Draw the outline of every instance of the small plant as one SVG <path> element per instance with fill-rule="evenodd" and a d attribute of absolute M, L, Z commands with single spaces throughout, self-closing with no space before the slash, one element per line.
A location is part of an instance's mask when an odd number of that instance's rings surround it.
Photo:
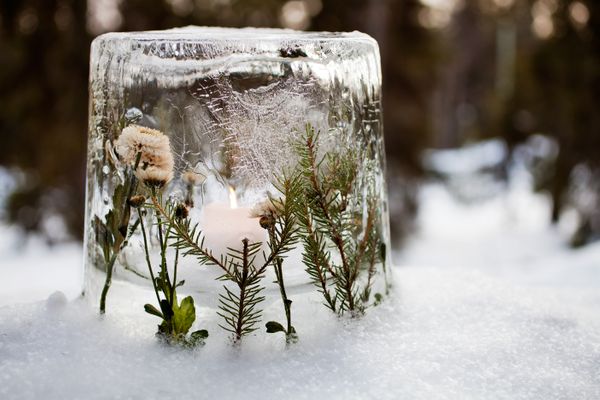
<path fill-rule="evenodd" d="M 243 337 L 256 330 L 262 314 L 260 304 L 265 298 L 260 294 L 264 288 L 261 283 L 267 268 L 271 265 L 275 266 L 280 265 L 286 253 L 290 251 L 298 240 L 298 231 L 294 216 L 295 208 L 286 199 L 297 197 L 294 192 L 298 187 L 297 181 L 290 178 L 283 178 L 280 189 L 286 201 L 281 199 L 271 202 L 278 214 L 271 216 L 274 220 L 268 224 L 261 218 L 261 225 L 272 233 L 268 254 L 263 253 L 261 262 L 256 261 L 262 243 L 251 243 L 246 239 L 242 240 L 240 249 L 230 248 L 227 255 L 216 258 L 210 249 L 205 247 L 203 235 L 197 224 L 192 225 L 189 218 L 178 220 L 170 218 L 165 209 L 160 213 L 168 219 L 171 235 L 176 238 L 170 245 L 182 252 L 182 256 L 191 256 L 196 257 L 200 265 L 212 265 L 221 269 L 222 274 L 218 279 L 231 284 L 223 286 L 225 292 L 219 295 L 219 315 L 223 320 L 221 327 L 231 333 L 234 343 L 238 343 Z"/>
<path fill-rule="evenodd" d="M 286 344 L 294 343 L 298 341 L 298 335 L 294 326 L 292 326 L 291 319 L 291 309 L 292 301 L 288 298 L 286 293 L 283 275 L 283 270 L 282 266 L 283 260 L 282 258 L 277 258 L 274 265 L 276 276 L 276 282 L 279 286 L 283 305 L 284 305 L 284 310 L 286 317 L 286 326 L 284 327 L 281 323 L 274 321 L 270 321 L 265 324 L 267 333 L 271 333 L 284 332 L 286 339 Z"/>
<path fill-rule="evenodd" d="M 184 281 L 177 281 L 179 253 L 176 249 L 173 261 L 173 279 L 169 276 L 167 254 L 170 230 L 157 210 L 163 211 L 162 200 L 162 191 L 166 184 L 172 179 L 174 163 L 168 138 L 161 131 L 135 125 L 128 125 L 113 145 L 120 162 L 124 165 L 126 185 L 118 185 L 113 196 L 113 208 L 107 215 L 105 225 L 110 228 L 104 236 L 109 239 L 115 237 L 114 228 L 119 234 L 118 250 L 122 249 L 137 226 L 141 229 L 146 262 L 157 301 L 158 307 L 148 304 L 144 306 L 145 311 L 162 319 L 157 335 L 165 342 L 190 346 L 201 345 L 208 335 L 206 330 L 197 331 L 187 335 L 196 318 L 193 298 L 189 296 L 179 302 L 176 292 L 177 288 L 183 285 Z M 160 262 L 156 276 L 150 257 L 149 235 L 145 220 L 150 211 L 154 217 L 160 246 Z M 107 281 L 101 297 L 101 312 L 104 312 L 104 305 L 117 253 L 115 250 L 117 241 L 112 240 L 111 268 L 107 270 Z M 169 203 L 170 220 L 186 218 L 188 209 L 182 204 L 173 205 Z M 132 208 L 137 210 L 137 221 L 127 230 L 123 221 L 129 221 Z M 122 221 L 115 225 L 113 221 Z"/>
<path fill-rule="evenodd" d="M 299 228 L 296 215 L 301 205 L 302 193 L 301 177 L 297 175 L 289 177 L 285 174 L 275 185 L 277 189 L 283 196 L 279 198 L 270 198 L 268 202 L 255 211 L 262 227 L 268 231 L 269 247 L 273 253 L 288 234 L 284 227 L 292 227 L 290 235 L 293 239 L 289 242 L 289 246 L 297 244 L 299 240 Z M 267 333 L 284 332 L 287 344 L 294 343 L 298 341 L 298 334 L 291 322 L 291 311 L 292 301 L 287 296 L 284 279 L 283 256 L 279 256 L 274 259 L 273 265 L 277 283 L 279 288 L 286 318 L 286 327 L 275 321 L 266 322 Z"/>
<path fill-rule="evenodd" d="M 372 280 L 377 263 L 384 261 L 383 257 L 381 234 L 378 230 L 380 216 L 373 175 L 366 171 L 361 171 L 360 166 L 364 155 L 356 150 L 347 148 L 340 152 L 330 152 L 320 156 L 318 144 L 319 134 L 308 124 L 305 133 L 296 147 L 301 171 L 303 193 L 298 210 L 298 221 L 301 226 L 301 234 L 304 248 L 303 259 L 308 273 L 323 296 L 327 307 L 340 315 L 349 312 L 353 317 L 364 313 L 364 304 L 369 300 Z M 367 282 L 360 288 L 359 275 L 367 270 Z M 365 207 L 367 211 L 366 219 L 362 217 Z M 336 257 L 332 257 L 332 250 Z"/>
<path fill-rule="evenodd" d="M 160 215 L 167 208 L 170 221 L 187 218 L 187 208 L 183 203 L 174 204 L 168 202 L 165 208 L 161 207 L 162 197 L 156 186 L 151 186 L 150 204 L 146 205 L 147 209 L 152 210 L 156 220 L 156 226 L 158 231 L 160 251 L 160 262 L 158 275 L 154 274 L 149 252 L 148 236 L 141 207 L 138 208 L 138 212 L 143 239 L 147 266 L 150 274 L 159 308 L 149 304 L 144 305 L 145 312 L 163 319 L 158 328 L 157 336 L 167 343 L 193 347 L 204 344 L 209 332 L 205 330 L 197 330 L 187 335 L 196 318 L 194 299 L 189 295 L 179 302 L 176 291 L 178 287 L 184 286 L 185 280 L 177 281 L 179 250 L 175 250 L 173 261 L 173 275 L 171 279 L 167 266 L 167 252 L 169 240 L 170 227 Z"/>
<path fill-rule="evenodd" d="M 99 310 L 102 315 L 106 312 L 106 298 L 112 282 L 112 277 L 115 263 L 121 251 L 127 244 L 130 238 L 136 230 L 139 224 L 139 220 L 130 226 L 131 210 L 131 206 L 129 200 L 136 192 L 138 185 L 138 180 L 134 172 L 138 167 L 141 157 L 141 153 L 137 152 L 133 165 L 125 165 L 123 172 L 123 182 L 118 184 L 115 189 L 112 198 L 112 207 L 105 216 L 103 222 L 97 215 L 92 222 L 96 236 L 96 240 L 102 249 L 106 275 L 104 286 L 100 298 Z"/>
<path fill-rule="evenodd" d="M 319 135 L 310 124 L 295 147 L 300 162 L 294 171 L 283 173 L 273 184 L 279 194 L 254 207 L 252 215 L 268 235 L 267 243 L 252 243 L 247 237 L 218 258 L 204 243 L 204 235 L 197 224 L 192 224 L 188 209 L 194 206 L 194 188 L 204 183 L 205 175 L 188 171 L 181 176 L 186 188 L 183 200 L 163 200 L 163 189 L 173 177 L 174 162 L 168 137 L 159 131 L 134 125 L 124 128 L 113 146 L 122 170 L 122 183 L 115 188 L 112 207 L 103 220 L 96 218 L 93 222 L 106 267 L 106 281 L 100 302 L 101 313 L 105 312 L 106 299 L 116 259 L 131 237 L 140 228 L 145 260 L 157 303 L 143 306 L 146 312 L 161 319 L 156 336 L 166 343 L 192 347 L 204 344 L 209 332 L 205 330 L 190 331 L 197 317 L 192 296 L 179 299 L 176 292 L 186 282 L 177 279 L 180 257 L 195 257 L 199 264 L 220 268 L 224 291 L 219 294 L 218 313 L 221 318 L 220 327 L 229 332 L 234 343 L 239 344 L 244 337 L 258 329 L 262 317 L 263 281 L 269 267 L 273 268 L 281 299 L 285 322 L 269 321 L 265 324 L 267 333 L 284 333 L 287 345 L 298 341 L 298 334 L 292 322 L 292 300 L 288 297 L 284 280 L 286 256 L 300 242 L 303 249 L 302 260 L 312 281 L 324 298 L 324 305 L 338 315 L 360 316 L 369 304 L 376 305 L 383 299 L 380 293 L 371 294 L 374 277 L 380 264 L 385 268 L 385 246 L 381 233 L 381 205 L 375 177 L 376 165 L 368 157 L 367 151 L 341 146 L 336 150 L 323 153 L 319 147 Z M 157 241 L 159 259 L 153 262 L 151 255 L 151 239 Z"/>

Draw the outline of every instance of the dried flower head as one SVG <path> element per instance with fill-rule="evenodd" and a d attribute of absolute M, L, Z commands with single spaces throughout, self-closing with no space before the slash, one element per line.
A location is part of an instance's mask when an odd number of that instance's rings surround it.
<path fill-rule="evenodd" d="M 149 187 L 161 188 L 173 178 L 173 174 L 172 170 L 167 169 L 154 166 L 142 166 L 137 169 L 135 173 L 137 178 Z"/>
<path fill-rule="evenodd" d="M 148 186 L 161 187 L 170 181 L 173 177 L 174 160 L 171 151 L 170 142 L 168 137 L 158 130 L 136 125 L 129 125 L 123 129 L 122 133 L 114 143 L 114 148 L 120 159 L 124 163 L 130 165 L 134 165 L 139 154 L 141 155 L 139 163 L 135 173 L 136 177 Z"/>
<path fill-rule="evenodd" d="M 262 228 L 267 229 L 271 229 L 275 225 L 277 216 L 279 215 L 279 211 L 272 199 L 268 199 L 264 201 L 255 205 L 253 209 L 250 212 L 250 217 L 259 218 L 259 223 Z M 282 202 L 284 200 L 280 199 L 274 201 L 278 202 Z"/>
<path fill-rule="evenodd" d="M 267 199 L 255 205 L 250 212 L 250 217 L 255 218 L 259 218 L 265 216 L 277 217 L 279 213 L 277 207 L 273 204 L 273 200 Z M 279 201 L 284 201 L 282 200 L 276 200 Z"/>
<path fill-rule="evenodd" d="M 275 218 L 271 215 L 264 215 L 259 218 L 259 222 L 260 226 L 264 229 L 270 229 L 274 227 L 276 222 Z"/>
<path fill-rule="evenodd" d="M 145 196 L 141 195 L 135 195 L 131 197 L 128 202 L 130 206 L 134 208 L 138 208 L 144 204 L 146 200 Z"/>
<path fill-rule="evenodd" d="M 189 211 L 188 207 L 184 204 L 183 203 L 179 203 L 175 206 L 174 210 L 174 214 L 175 218 L 180 219 L 184 219 L 188 217 L 189 215 Z"/>

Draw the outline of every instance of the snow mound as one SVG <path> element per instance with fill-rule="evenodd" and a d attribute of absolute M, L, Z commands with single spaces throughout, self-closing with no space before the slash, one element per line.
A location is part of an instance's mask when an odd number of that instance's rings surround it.
<path fill-rule="evenodd" d="M 489 399 L 596 399 L 600 397 L 600 317 L 596 314 L 578 313 L 564 306 L 564 299 L 542 292 L 516 288 L 506 282 L 488 277 L 476 271 L 421 268 L 395 269 L 397 288 L 391 300 L 373 310 L 363 319 L 352 321 L 316 316 L 312 327 L 303 327 L 299 344 L 285 350 L 282 337 L 272 335 L 264 340 L 251 339 L 240 349 L 209 340 L 205 347 L 191 352 L 164 348 L 153 337 L 155 320 L 141 313 L 127 317 L 107 315 L 103 320 L 81 300 L 72 301 L 60 312 L 46 307 L 44 302 L 0 308 L 0 399 L 135 398 L 143 399 L 164 398 L 195 399 L 203 398 L 286 399 L 454 399 L 458 398 Z"/>

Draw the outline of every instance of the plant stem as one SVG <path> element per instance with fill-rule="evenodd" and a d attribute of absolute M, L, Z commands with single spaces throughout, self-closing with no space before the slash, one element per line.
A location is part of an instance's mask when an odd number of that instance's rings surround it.
<path fill-rule="evenodd" d="M 240 290 L 238 315 L 237 319 L 235 336 L 235 341 L 237 342 L 241 339 L 243 331 L 243 325 L 244 311 L 246 292 L 248 276 L 249 267 L 248 260 L 248 247 L 249 241 L 245 238 L 241 241 L 243 242 L 242 275 L 242 279 L 238 282 L 238 286 Z"/>
<path fill-rule="evenodd" d="M 117 188 L 113 194 L 113 209 L 117 208 L 122 209 L 116 230 L 111 232 L 114 241 L 112 249 L 104 249 L 105 260 L 107 260 L 106 269 L 106 280 L 101 294 L 100 303 L 100 314 L 104 314 L 106 309 L 106 298 L 112 282 L 112 275 L 117 256 L 123 248 L 127 245 L 129 238 L 135 227 L 128 233 L 128 228 L 130 216 L 131 208 L 128 202 L 131 197 L 137 189 L 138 181 L 133 172 L 138 167 L 141 157 L 141 152 L 137 153 L 133 170 L 127 169 L 126 174 L 125 181 L 122 187 L 126 190 L 126 195 L 117 203 L 116 196 Z M 107 255 L 112 252 L 110 259 Z"/>
<path fill-rule="evenodd" d="M 148 279 L 148 277 L 132 268 L 128 265 L 126 264 L 122 264 L 122 266 L 124 269 L 124 270 L 128 271 L 137 276 L 143 279 Z"/>
<path fill-rule="evenodd" d="M 142 216 L 141 210 L 138 207 L 138 214 L 140 221 L 140 225 L 143 236 L 144 247 L 145 253 L 146 262 L 148 267 L 152 282 L 153 286 L 157 299 L 159 306 L 160 304 L 160 298 L 156 284 L 156 282 L 151 263 L 149 253 L 148 243 L 146 231 Z"/>
<path fill-rule="evenodd" d="M 104 314 L 106 309 L 106 300 L 107 294 L 112 282 L 112 275 L 114 267 L 115 262 L 118 254 L 114 252 L 106 266 L 106 278 L 104 286 L 101 294 L 100 301 L 100 314 Z"/>
<path fill-rule="evenodd" d="M 171 286 L 171 298 L 170 305 L 172 309 L 173 307 L 174 301 L 176 297 L 177 277 L 178 260 L 179 256 L 179 249 L 175 249 L 174 268 L 174 275 L 173 282 Z"/>
<path fill-rule="evenodd" d="M 167 242 L 163 236 L 163 223 L 160 214 L 155 212 L 157 223 L 159 240 L 160 244 L 161 262 L 160 269 L 161 267 L 161 272 L 170 287 L 170 280 L 168 275 L 166 258 L 166 250 Z M 162 199 L 159 199 L 156 193 L 156 188 L 152 187 L 152 202 L 160 204 Z"/>
<path fill-rule="evenodd" d="M 113 249 L 111 250 L 112 254 L 106 266 L 106 276 L 105 283 L 103 289 L 101 293 L 100 302 L 100 314 L 105 314 L 106 310 L 106 298 L 112 282 L 112 276 L 116 260 L 121 251 L 128 243 L 130 236 L 133 232 L 136 226 L 134 223 L 134 228 L 127 235 L 124 240 L 116 251 Z"/>
<path fill-rule="evenodd" d="M 283 261 L 279 256 L 275 261 L 274 268 L 275 269 L 276 279 L 279 286 L 281 295 L 282 301 L 284 305 L 284 309 L 286 316 L 287 327 L 286 328 L 286 342 L 290 342 L 295 334 L 294 328 L 292 327 L 291 320 L 291 307 L 292 301 L 288 299 L 285 288 L 282 265 Z"/>

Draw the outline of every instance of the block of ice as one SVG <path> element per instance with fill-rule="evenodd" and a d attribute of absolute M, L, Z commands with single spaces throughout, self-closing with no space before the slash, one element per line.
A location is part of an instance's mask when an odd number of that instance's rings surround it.
<path fill-rule="evenodd" d="M 358 249 L 357 253 L 368 252 L 373 268 L 361 274 L 373 285 L 370 300 L 386 289 L 385 255 L 389 248 L 387 197 L 384 182 L 384 155 L 381 112 L 381 74 L 377 43 L 369 36 L 358 32 L 346 33 L 304 32 L 270 29 L 235 29 L 190 27 L 165 31 L 104 34 L 93 42 L 91 52 L 86 245 L 86 295 L 95 302 L 105 281 L 107 258 L 98 242 L 102 231 L 94 222 L 104 223 L 113 203 L 115 188 L 123 179 L 112 144 L 121 134 L 123 128 L 131 124 L 159 130 L 169 137 L 175 164 L 174 178 L 167 187 L 165 198 L 184 198 L 191 205 L 190 216 L 194 223 L 215 225 L 213 216 L 206 218 L 206 211 L 236 206 L 250 210 L 276 194 L 274 180 L 285 171 L 295 171 L 300 157 L 295 146 L 308 125 L 319 131 L 319 156 L 351 151 L 357 163 L 353 178 L 352 197 L 343 205 L 344 221 L 355 221 L 351 232 L 340 232 L 343 237 L 354 235 L 356 243 L 368 237 L 367 227 L 380 236 L 380 250 Z M 132 303 L 131 294 L 141 288 L 151 288 L 140 233 L 133 235 L 129 243 L 117 257 L 109 302 L 120 299 Z M 223 285 L 214 279 L 222 272 L 199 266 L 193 258 L 182 258 L 178 277 L 186 281 L 180 291 L 193 294 L 201 303 L 209 306 L 217 300 L 215 294 Z M 299 245 L 286 260 L 286 280 L 292 294 L 320 296 L 311 284 L 302 259 L 302 249 Z M 152 262 L 157 264 L 160 259 L 155 238 L 150 241 Z M 206 229 L 207 243 L 226 242 L 224 234 L 214 239 Z M 272 299 L 279 299 L 277 285 L 266 285 L 273 293 Z M 356 264 L 366 264 L 367 256 L 358 255 Z M 152 293 L 141 296 L 141 301 L 153 301 Z M 274 280 L 273 270 L 269 268 L 266 283 Z M 369 216 L 369 207 L 377 213 L 376 219 Z M 222 229 L 236 229 L 228 222 Z M 341 196 L 331 191 L 329 197 Z"/>

